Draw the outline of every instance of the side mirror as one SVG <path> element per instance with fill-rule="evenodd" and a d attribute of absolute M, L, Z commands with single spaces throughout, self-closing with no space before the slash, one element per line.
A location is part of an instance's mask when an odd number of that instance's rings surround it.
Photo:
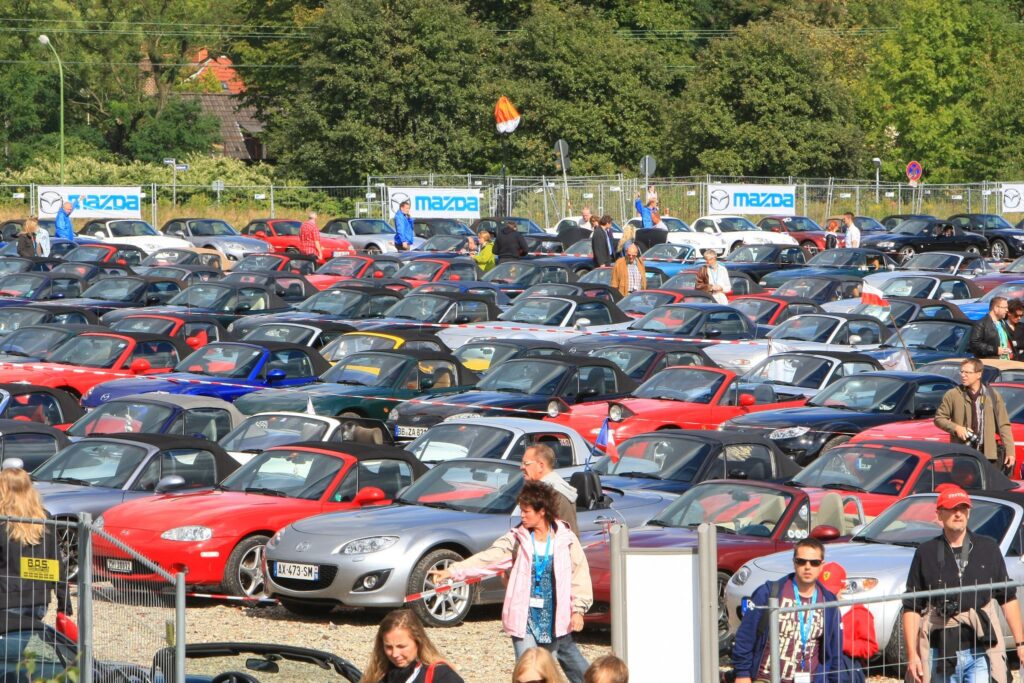
<path fill-rule="evenodd" d="M 943 301 L 949 301 L 954 299 L 954 294 L 950 292 L 945 292 L 941 294 L 940 295 L 939 299 Z"/>
<path fill-rule="evenodd" d="M 832 541 L 840 537 L 840 532 L 836 527 L 828 525 L 820 525 L 813 528 L 810 533 L 811 537 L 824 542 Z"/>
<path fill-rule="evenodd" d="M 862 336 L 854 334 L 849 336 L 849 341 L 850 345 L 859 345 L 862 341 Z"/>
<path fill-rule="evenodd" d="M 201 346 L 201 342 L 198 336 L 191 336 L 185 339 L 186 345 L 193 349 L 197 349 Z"/>
<path fill-rule="evenodd" d="M 744 393 L 739 395 L 739 407 L 749 407 L 755 405 L 756 401 L 755 397 L 751 394 Z"/>
<path fill-rule="evenodd" d="M 235 309 L 235 313 L 243 313 L 247 312 L 251 310 L 251 304 L 247 303 L 242 303 L 237 305 Z"/>
<path fill-rule="evenodd" d="M 459 315 L 454 320 L 454 324 L 467 324 L 471 322 L 470 316 L 465 315 Z"/>
<path fill-rule="evenodd" d="M 116 260 L 116 264 L 123 266 L 127 266 L 128 264 L 127 260 L 123 258 L 120 258 Z"/>
<path fill-rule="evenodd" d="M 267 375 L 268 384 L 269 383 L 279 382 L 287 378 L 287 374 L 284 370 L 279 368 L 276 368 L 269 371 Z"/>
<path fill-rule="evenodd" d="M 156 294 L 150 294 L 145 297 L 145 301 L 147 305 L 152 305 L 157 304 L 161 302 L 161 297 Z"/>
<path fill-rule="evenodd" d="M 917 407 L 914 412 L 914 419 L 934 417 L 937 411 L 937 407 L 934 405 L 925 404 Z"/>
<path fill-rule="evenodd" d="M 586 318 L 581 318 L 577 320 L 575 327 L 579 330 L 583 330 L 587 328 L 591 323 L 590 319 Z"/>
<path fill-rule="evenodd" d="M 268 234 L 264 231 L 258 231 L 254 234 L 259 238 L 266 238 Z"/>
<path fill-rule="evenodd" d="M 422 377 L 419 383 L 420 390 L 427 390 L 432 389 L 435 383 L 433 377 Z"/>
<path fill-rule="evenodd" d="M 451 281 L 457 281 L 461 280 L 461 276 L 457 274 L 452 274 L 449 279 Z"/>
<path fill-rule="evenodd" d="M 186 237 L 185 233 L 181 230 L 173 230 L 169 232 L 173 236 L 184 238 Z"/>
<path fill-rule="evenodd" d="M 721 336 L 722 332 L 719 328 L 712 327 L 705 330 L 705 338 L 716 338 Z"/>
<path fill-rule="evenodd" d="M 149 361 L 143 358 L 140 358 L 133 361 L 132 362 L 129 369 L 132 374 L 145 374 L 151 370 L 151 365 Z"/>
<path fill-rule="evenodd" d="M 358 506 L 362 506 L 382 503 L 387 500 L 387 496 L 383 490 L 377 487 L 372 486 L 368 486 L 359 490 L 353 499 L 352 503 Z"/>
<path fill-rule="evenodd" d="M 162 493 L 184 488 L 188 482 L 180 475 L 172 474 L 161 478 L 156 484 L 154 491 L 157 493 Z"/>
<path fill-rule="evenodd" d="M 381 279 L 384 278 L 384 273 L 379 270 L 375 270 L 373 274 L 373 278 L 377 279 Z"/>
<path fill-rule="evenodd" d="M 714 232 L 713 228 L 709 227 L 705 227 L 703 230 L 704 233 L 709 234 L 714 234 Z"/>

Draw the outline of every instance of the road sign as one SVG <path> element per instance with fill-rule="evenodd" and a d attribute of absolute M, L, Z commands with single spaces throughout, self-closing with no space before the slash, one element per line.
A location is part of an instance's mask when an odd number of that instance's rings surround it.
<path fill-rule="evenodd" d="M 556 154 L 558 154 L 563 173 L 568 173 L 570 164 L 569 155 L 569 144 L 563 139 L 558 139 L 555 144 L 555 148 Z"/>
<path fill-rule="evenodd" d="M 172 158 L 164 158 L 163 160 L 163 164 L 168 165 L 173 165 L 176 163 L 176 159 Z"/>
<path fill-rule="evenodd" d="M 923 172 L 922 165 L 917 161 L 910 161 L 906 168 L 907 179 L 915 182 L 921 179 Z"/>
<path fill-rule="evenodd" d="M 176 164 L 174 168 L 175 168 L 176 171 L 188 171 L 189 169 L 189 165 L 187 164 Z"/>
<path fill-rule="evenodd" d="M 646 177 L 648 177 L 654 174 L 656 169 L 656 161 L 654 157 L 650 155 L 645 155 L 640 162 L 640 174 Z"/>
<path fill-rule="evenodd" d="M 225 189 L 225 184 L 223 180 L 217 180 L 213 181 L 211 185 L 213 192 L 221 192 Z"/>

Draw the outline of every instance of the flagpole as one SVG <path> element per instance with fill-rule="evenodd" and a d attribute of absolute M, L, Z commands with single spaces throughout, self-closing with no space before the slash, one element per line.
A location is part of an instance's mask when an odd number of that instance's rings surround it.
<path fill-rule="evenodd" d="M 898 325 L 892 315 L 891 306 L 890 307 L 890 319 L 892 320 L 895 332 L 897 337 L 905 352 L 912 371 L 917 370 L 912 356 L 903 338 Z"/>

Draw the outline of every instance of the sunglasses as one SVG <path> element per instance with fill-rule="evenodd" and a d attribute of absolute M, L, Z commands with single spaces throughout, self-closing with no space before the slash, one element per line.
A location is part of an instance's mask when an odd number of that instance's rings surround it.
<path fill-rule="evenodd" d="M 538 679 L 536 680 L 517 680 L 517 683 L 546 683 L 546 679 Z"/>
<path fill-rule="evenodd" d="M 794 559 L 794 564 L 797 566 L 802 566 L 809 565 L 813 567 L 820 567 L 823 563 L 823 559 L 812 559 L 796 557 Z"/>

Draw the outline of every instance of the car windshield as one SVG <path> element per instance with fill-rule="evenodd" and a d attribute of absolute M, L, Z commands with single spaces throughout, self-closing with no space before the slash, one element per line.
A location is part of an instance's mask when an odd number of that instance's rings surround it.
<path fill-rule="evenodd" d="M 669 232 L 685 232 L 692 233 L 695 231 L 686 223 L 678 218 L 662 216 L 661 219 L 662 224 L 666 226 Z"/>
<path fill-rule="evenodd" d="M 935 538 L 942 533 L 936 514 L 936 494 L 913 496 L 896 501 L 855 535 L 851 540 L 914 546 Z M 1003 503 L 973 498 L 968 526 L 971 532 L 990 537 L 998 543 L 1002 543 L 1015 517 L 1013 506 Z"/>
<path fill-rule="evenodd" d="M 275 323 L 266 323 L 252 329 L 241 338 L 245 341 L 266 342 L 285 342 L 306 345 L 312 339 L 316 332 L 314 328 L 304 326 L 297 324 Z"/>
<path fill-rule="evenodd" d="M 775 328 L 767 335 L 769 339 L 791 340 L 821 343 L 827 343 L 835 331 L 842 323 L 840 319 L 811 314 L 795 316 L 787 320 Z"/>
<path fill-rule="evenodd" d="M 664 369 L 649 379 L 634 391 L 633 395 L 638 398 L 672 400 L 691 403 L 709 404 L 726 380 L 726 375 L 720 372 L 686 367 Z"/>
<path fill-rule="evenodd" d="M 829 289 L 833 286 L 833 282 L 829 280 L 818 278 L 796 278 L 787 281 L 778 287 L 774 294 L 778 296 L 801 297 L 799 298 L 817 299 L 827 297 Z"/>
<path fill-rule="evenodd" d="M 645 314 L 658 307 L 673 302 L 676 297 L 671 293 L 641 290 L 632 293 L 618 302 L 618 307 L 626 313 Z"/>
<path fill-rule="evenodd" d="M 692 482 L 712 449 L 708 443 L 701 440 L 684 437 L 668 437 L 640 436 L 626 440 L 617 450 L 619 456 L 617 461 L 608 456 L 602 457 L 594 466 L 594 470 L 603 475 L 615 475 L 620 476 L 641 475 L 645 477 L 685 482 Z"/>
<path fill-rule="evenodd" d="M 199 220 L 189 221 L 188 225 L 193 235 L 198 237 L 213 236 L 237 236 L 239 233 L 232 226 L 225 222 L 220 220 L 214 220 L 205 219 Z"/>
<path fill-rule="evenodd" d="M 241 452 L 261 452 L 274 446 L 309 441 L 322 441 L 330 425 L 325 421 L 312 416 L 269 414 L 259 414 L 248 417 L 243 423 L 227 434 L 218 442 L 226 451 Z"/>
<path fill-rule="evenodd" d="M 435 276 L 442 268 L 443 264 L 431 261 L 419 260 L 414 260 L 401 267 L 394 275 L 394 278 L 429 279 Z"/>
<path fill-rule="evenodd" d="M 194 352 L 179 363 L 175 368 L 175 372 L 183 372 L 208 375 L 225 378 L 242 379 L 249 377 L 258 364 L 264 353 L 262 349 L 240 344 L 222 343 L 209 345 Z"/>
<path fill-rule="evenodd" d="M 275 234 L 279 236 L 297 236 L 299 233 L 301 225 L 301 221 L 275 221 L 271 226 Z"/>
<path fill-rule="evenodd" d="M 503 457 L 512 441 L 514 435 L 505 429 L 477 422 L 467 423 L 442 423 L 433 427 L 405 448 L 425 464 L 430 464 L 468 457 L 498 459 Z"/>
<path fill-rule="evenodd" d="M 234 268 L 234 272 L 256 271 L 267 270 L 276 270 L 281 266 L 282 258 L 276 255 L 270 255 L 250 254 L 237 263 Z"/>
<path fill-rule="evenodd" d="M 855 250 L 837 249 L 821 251 L 807 262 L 807 267 L 822 267 L 853 268 L 866 267 L 867 263 L 867 253 Z"/>
<path fill-rule="evenodd" d="M 477 388 L 482 391 L 494 391 L 546 396 L 553 396 L 566 377 L 576 370 L 568 363 L 532 358 L 511 360 L 490 371 L 487 376 L 478 383 Z"/>
<path fill-rule="evenodd" d="M 594 351 L 591 355 L 596 358 L 607 360 L 614 363 L 626 374 L 632 378 L 636 379 L 645 375 L 648 369 L 657 358 L 657 351 L 645 348 L 624 345 L 601 348 Z"/>
<path fill-rule="evenodd" d="M 232 307 L 231 302 L 234 290 L 229 287 L 211 284 L 197 283 L 181 291 L 168 301 L 169 305 L 191 307 L 228 312 Z"/>
<path fill-rule="evenodd" d="M 821 227 L 808 217 L 802 216 L 795 216 L 793 217 L 785 217 L 781 219 L 785 225 L 787 231 L 792 232 L 800 232 L 821 231 Z"/>
<path fill-rule="evenodd" d="M 101 280 L 92 285 L 82 293 L 82 298 L 89 298 L 115 302 L 130 302 L 137 301 L 147 286 L 146 281 L 130 278 L 117 278 L 110 277 Z"/>
<path fill-rule="evenodd" d="M 109 224 L 111 235 L 116 238 L 123 237 L 146 236 L 156 236 L 161 234 L 146 223 L 139 221 L 116 221 Z"/>
<path fill-rule="evenodd" d="M 728 258 L 728 263 L 774 263 L 779 248 L 771 245 L 748 245 L 739 247 L 730 254 Z"/>
<path fill-rule="evenodd" d="M 892 230 L 892 234 L 919 235 L 926 235 L 931 234 L 931 229 L 935 221 L 924 219 L 909 219 L 900 223 Z"/>
<path fill-rule="evenodd" d="M 384 312 L 384 318 L 390 318 L 407 319 L 422 322 L 440 322 L 445 313 L 452 305 L 452 301 L 446 297 L 428 294 L 417 294 L 407 296 L 397 301 Z"/>
<path fill-rule="evenodd" d="M 330 361 L 337 361 L 357 352 L 373 350 L 390 350 L 399 345 L 393 337 L 355 332 L 344 334 L 328 344 L 321 350 L 321 354 Z"/>
<path fill-rule="evenodd" d="M 889 346 L 900 346 L 904 344 L 910 348 L 956 353 L 965 350 L 965 341 L 970 335 L 971 329 L 970 325 L 954 325 L 949 322 L 913 322 L 901 328 L 900 335 L 893 334 L 885 344 Z"/>
<path fill-rule="evenodd" d="M 468 226 L 460 222 L 453 220 L 440 220 L 434 219 L 430 223 L 436 234 L 449 235 L 459 235 L 472 236 L 473 232 Z"/>
<path fill-rule="evenodd" d="M 363 304 L 367 302 L 369 294 L 353 290 L 337 289 L 330 289 L 318 293 L 299 304 L 296 308 L 301 311 L 319 314 L 328 314 L 337 316 L 341 318 L 352 317 L 356 316 Z"/>
<path fill-rule="evenodd" d="M 82 485 L 115 488 L 120 488 L 125 485 L 142 462 L 146 459 L 147 450 L 139 446 L 125 443 L 101 441 L 83 441 L 67 446 L 32 472 L 32 478 L 36 481 L 60 483 L 64 479 L 68 483 L 77 483 Z"/>
<path fill-rule="evenodd" d="M 888 280 L 882 285 L 881 289 L 887 296 L 898 296 L 912 298 L 929 298 L 932 291 L 935 286 L 936 282 L 933 278 L 927 277 L 895 277 Z"/>
<path fill-rule="evenodd" d="M 527 286 L 534 283 L 537 270 L 536 266 L 521 262 L 510 262 L 499 264 L 484 275 L 482 280 L 498 284 L 516 284 Z"/>
<path fill-rule="evenodd" d="M 580 240 L 569 247 L 569 249 L 565 250 L 564 254 L 571 256 L 592 257 L 593 253 L 592 243 L 590 239 Z"/>
<path fill-rule="evenodd" d="M 713 524 L 722 532 L 744 536 L 770 537 L 784 518 L 793 498 L 792 494 L 779 490 L 744 485 L 732 482 L 699 484 L 683 494 L 654 518 L 653 522 L 661 526 L 695 528 L 704 522 Z"/>
<path fill-rule="evenodd" d="M 828 450 L 794 477 L 794 481 L 804 486 L 822 488 L 852 487 L 862 492 L 895 496 L 901 494 L 917 467 L 919 457 L 894 450 L 853 446 L 845 446 Z"/>
<path fill-rule="evenodd" d="M 65 257 L 66 260 L 71 261 L 90 263 L 94 263 L 101 262 L 108 258 L 111 252 L 111 248 L 107 247 L 82 245 L 77 247 L 68 253 Z"/>
<path fill-rule="evenodd" d="M 23 326 L 39 323 L 45 319 L 47 314 L 43 311 L 39 310 L 21 309 L 8 308 L 6 309 L 0 309 L 0 334 L 6 334 Z"/>
<path fill-rule="evenodd" d="M 743 382 L 751 384 L 778 384 L 794 386 L 810 389 L 817 389 L 821 387 L 828 375 L 835 362 L 827 359 L 808 355 L 787 354 L 770 357 L 762 361 L 743 376 Z"/>
<path fill-rule="evenodd" d="M 346 277 L 355 277 L 358 272 L 366 265 L 366 261 L 360 258 L 348 257 L 337 257 L 329 260 L 322 266 L 316 270 L 316 274 L 321 275 L 332 275 Z"/>
<path fill-rule="evenodd" d="M 508 311 L 498 316 L 499 320 L 529 324 L 559 326 L 563 324 L 572 309 L 572 302 L 553 298 L 531 297 L 517 301 Z"/>
<path fill-rule="evenodd" d="M 1002 297 L 1010 300 L 1024 297 L 1024 282 L 1018 281 L 1003 284 L 997 287 L 978 300 L 978 303 L 989 304 L 994 297 Z"/>
<path fill-rule="evenodd" d="M 68 435 L 81 437 L 97 434 L 141 433 L 163 433 L 163 427 L 174 414 L 174 409 L 166 405 L 134 401 L 112 401 L 101 405 L 73 424 L 67 431 Z"/>
<path fill-rule="evenodd" d="M 629 326 L 633 329 L 670 334 L 686 334 L 693 333 L 697 325 L 702 318 L 700 309 L 670 305 L 655 308 Z"/>
<path fill-rule="evenodd" d="M 129 345 L 128 341 L 122 338 L 110 335 L 94 334 L 86 334 L 69 339 L 53 350 L 47 360 L 51 362 L 98 368 L 112 368 L 115 362 Z"/>
<path fill-rule="evenodd" d="M 887 323 L 894 321 L 899 328 L 906 324 L 915 312 L 915 306 L 908 302 L 890 299 L 887 306 L 882 306 L 874 304 L 859 304 L 850 311 L 851 314 L 870 316 Z M 921 315 L 920 317 L 946 317 L 933 315 L 929 316 Z"/>
<path fill-rule="evenodd" d="M 174 320 L 169 320 L 162 318 L 143 316 L 131 316 L 122 319 L 111 325 L 111 329 L 115 331 L 130 332 L 139 332 L 162 335 L 169 335 L 173 329 L 175 324 Z"/>
<path fill-rule="evenodd" d="M 436 235 L 426 240 L 418 249 L 422 251 L 449 252 L 458 251 L 465 248 L 467 241 L 466 236 Z"/>
<path fill-rule="evenodd" d="M 508 344 L 501 344 L 490 342 L 472 342 L 463 345 L 453 352 L 455 356 L 463 366 L 475 372 L 485 372 L 491 367 L 499 364 L 515 355 L 518 350 L 516 346 Z"/>
<path fill-rule="evenodd" d="M 429 507 L 438 507 L 467 512 L 502 515 L 510 515 L 516 507 L 516 499 L 523 483 L 518 464 L 498 461 L 490 463 L 450 461 L 442 463 L 431 469 L 413 484 L 397 499 L 401 502 Z"/>
<path fill-rule="evenodd" d="M 37 289 L 41 289 L 45 284 L 45 279 L 36 275 L 26 274 L 11 274 L 0 278 L 0 296 L 27 297 L 32 296 Z"/>
<path fill-rule="evenodd" d="M 933 253 L 925 253 L 916 255 L 908 260 L 901 266 L 900 270 L 929 270 L 955 273 L 963 258 L 951 254 Z"/>
<path fill-rule="evenodd" d="M 6 336 L 0 344 L 0 353 L 35 358 L 43 358 L 53 349 L 69 337 L 69 331 L 61 329 L 53 329 L 37 327 L 30 327 L 17 330 Z"/>
<path fill-rule="evenodd" d="M 722 233 L 723 232 L 760 231 L 760 229 L 748 219 L 740 217 L 725 217 L 718 219 L 718 225 Z"/>
<path fill-rule="evenodd" d="M 737 298 L 730 303 L 731 307 L 737 309 L 755 323 L 760 324 L 767 324 L 781 304 L 772 300 L 751 298 L 747 299 Z"/>
<path fill-rule="evenodd" d="M 884 377 L 859 375 L 840 379 L 820 392 L 807 402 L 808 406 L 826 407 L 868 413 L 894 413 L 911 389 L 910 385 L 901 380 Z"/>
<path fill-rule="evenodd" d="M 395 229 L 385 221 L 381 220 L 367 219 L 354 219 L 349 221 L 349 226 L 353 234 L 359 236 L 368 235 L 391 234 L 395 234 Z"/>
<path fill-rule="evenodd" d="M 323 382 L 361 386 L 386 387 L 394 385 L 408 366 L 408 360 L 403 356 L 390 354 L 372 353 L 354 353 L 346 356 L 321 376 Z"/>
<path fill-rule="evenodd" d="M 645 260 L 686 261 L 694 261 L 697 256 L 697 252 L 692 246 L 666 243 L 650 247 L 643 255 Z"/>
<path fill-rule="evenodd" d="M 219 487 L 225 490 L 256 493 L 277 492 L 287 497 L 308 500 L 316 500 L 321 498 L 344 465 L 343 458 L 302 450 L 282 450 L 265 452 L 248 462 L 223 480 Z"/>
<path fill-rule="evenodd" d="M 196 254 L 188 251 L 176 249 L 165 249 L 154 252 L 144 259 L 141 266 L 158 266 L 185 263 L 195 260 Z"/>
<path fill-rule="evenodd" d="M 1018 258 L 1000 272 L 1007 273 L 1024 273 L 1024 256 Z"/>

